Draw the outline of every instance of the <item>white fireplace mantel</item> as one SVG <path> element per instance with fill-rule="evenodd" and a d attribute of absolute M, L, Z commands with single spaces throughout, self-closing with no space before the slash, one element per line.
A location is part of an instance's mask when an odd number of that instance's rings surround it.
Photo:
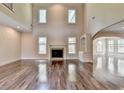
<path fill-rule="evenodd" d="M 63 49 L 63 59 L 62 57 L 63 60 L 66 59 L 66 46 L 68 45 L 49 45 L 49 60 L 52 60 L 51 55 L 51 50 L 54 49 Z M 57 58 L 57 60 L 58 60 L 58 59 Z"/>

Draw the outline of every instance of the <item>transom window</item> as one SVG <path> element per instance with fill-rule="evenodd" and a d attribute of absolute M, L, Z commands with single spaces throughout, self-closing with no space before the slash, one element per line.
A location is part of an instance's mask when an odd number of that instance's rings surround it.
<path fill-rule="evenodd" d="M 47 13 L 46 15 L 47 11 L 46 9 L 40 9 L 39 12 L 39 23 L 46 23 L 47 21 Z"/>
<path fill-rule="evenodd" d="M 46 54 L 47 52 L 47 38 L 45 37 L 39 37 L 39 54 Z"/>
<path fill-rule="evenodd" d="M 69 9 L 68 12 L 68 23 L 73 23 L 71 24 L 76 23 L 76 10 L 74 9 Z"/>
<path fill-rule="evenodd" d="M 68 40 L 68 53 L 71 54 L 75 54 L 76 52 L 76 37 L 69 37 Z"/>

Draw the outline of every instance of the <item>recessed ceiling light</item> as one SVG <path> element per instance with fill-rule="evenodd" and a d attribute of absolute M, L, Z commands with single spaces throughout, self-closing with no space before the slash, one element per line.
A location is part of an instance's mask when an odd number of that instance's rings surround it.
<path fill-rule="evenodd" d="M 18 30 L 20 27 L 21 26 L 17 26 Z"/>

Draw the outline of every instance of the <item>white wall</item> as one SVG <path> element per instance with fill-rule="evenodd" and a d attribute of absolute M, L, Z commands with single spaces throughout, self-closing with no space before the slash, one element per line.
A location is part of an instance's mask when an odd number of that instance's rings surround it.
<path fill-rule="evenodd" d="M 21 41 L 22 41 L 21 45 L 22 43 L 21 48 L 21 54 L 22 52 L 21 58 L 24 59 L 47 59 L 46 55 L 42 56 L 44 55 L 39 55 L 38 52 L 38 38 L 37 37 L 32 35 L 32 33 L 22 33 Z"/>
<path fill-rule="evenodd" d="M 67 48 L 67 41 L 69 36 L 75 36 L 77 39 L 77 43 L 76 47 L 77 53 L 74 55 L 69 55 L 67 52 L 67 58 L 78 58 L 78 52 L 80 48 L 80 36 L 84 33 L 83 28 L 84 24 L 83 19 L 84 21 L 84 9 L 82 4 L 33 4 L 33 36 L 32 33 L 23 33 L 22 36 L 22 58 L 26 59 L 31 58 L 48 58 L 49 54 L 49 52 L 48 51 L 47 55 L 39 55 L 38 52 L 38 37 L 41 36 L 46 36 L 48 41 L 47 46 L 48 47 L 51 45 L 66 45 L 66 50 Z M 48 20 L 47 24 L 39 24 L 38 21 L 38 11 L 40 8 L 47 9 L 48 11 Z M 69 9 L 76 9 L 77 11 L 76 19 L 76 24 L 68 24 L 67 19 L 67 10 Z"/>
<path fill-rule="evenodd" d="M 85 22 L 86 26 L 84 27 L 86 27 L 86 31 L 89 31 L 87 32 L 92 34 L 92 36 L 96 34 L 97 32 L 106 27 L 112 24 L 124 19 L 124 4 L 118 4 L 120 3 L 116 4 L 110 4 L 112 3 L 108 4 L 104 4 L 100 3 L 95 4 L 94 2 L 94 4 L 90 3 L 91 4 L 85 4 L 85 14 L 86 12 L 85 16 L 86 14 L 85 19 L 86 17 Z M 92 19 L 92 17 L 95 17 L 95 19 Z"/>
<path fill-rule="evenodd" d="M 13 62 L 17 60 L 20 60 L 21 56 L 21 33 L 11 28 L 3 26 L 0 26 L 0 65 L 3 65 L 8 63 Z"/>
<path fill-rule="evenodd" d="M 45 55 L 38 54 L 38 36 L 33 35 L 30 31 L 29 33 L 22 33 L 22 38 L 21 36 L 22 40 L 21 38 L 22 43 L 20 44 L 22 44 L 21 47 L 22 59 L 49 59 L 50 53 L 49 54 L 49 49 L 50 45 L 64 45 L 66 46 L 66 50 L 67 52 L 67 47 L 68 37 L 69 35 L 66 36 L 62 38 L 63 37 L 58 37 L 56 41 L 54 39 L 56 38 L 51 38 L 51 37 L 47 35 L 47 54 Z M 80 35 L 73 35 L 77 37 L 76 51 L 76 54 L 71 54 L 71 55 L 66 52 L 66 55 L 68 59 L 73 59 L 71 58 L 76 59 L 78 58 L 78 53 L 80 46 L 80 42 L 79 44 L 80 37 L 78 37 Z M 51 34 L 52 35 L 55 33 Z"/>

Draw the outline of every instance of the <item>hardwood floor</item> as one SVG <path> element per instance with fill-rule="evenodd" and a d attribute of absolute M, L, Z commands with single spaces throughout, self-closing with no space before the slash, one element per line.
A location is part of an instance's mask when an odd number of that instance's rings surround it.
<path fill-rule="evenodd" d="M 99 73 L 95 73 L 93 69 L 93 64 L 91 63 L 81 63 L 77 60 L 73 60 L 57 61 L 50 62 L 45 60 L 23 60 L 18 62 L 13 63 L 3 66 L 0 67 L 0 89 L 7 90 L 26 90 L 24 89 L 31 90 L 85 90 L 83 89 L 90 90 L 95 90 L 100 89 L 98 90 L 111 89 L 123 89 L 124 87 L 124 82 L 122 78 L 121 80 L 121 84 L 114 81 L 114 79 L 112 80 L 109 79 L 104 76 L 103 78 L 98 76 L 100 75 Z"/>

